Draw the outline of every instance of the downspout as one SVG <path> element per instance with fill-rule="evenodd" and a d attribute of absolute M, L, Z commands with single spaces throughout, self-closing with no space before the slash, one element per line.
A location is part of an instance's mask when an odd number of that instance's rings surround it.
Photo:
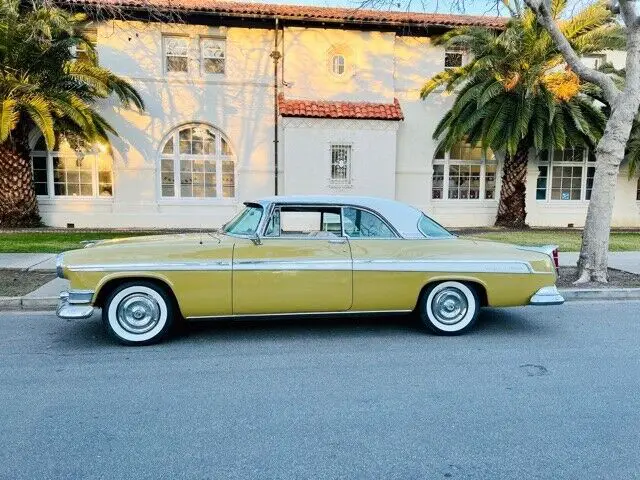
<path fill-rule="evenodd" d="M 281 57 L 281 54 L 278 49 L 278 37 L 279 21 L 278 17 L 275 17 L 274 40 L 274 49 L 270 56 L 273 58 L 274 64 L 274 194 L 278 196 L 278 189 L 279 177 L 278 173 L 279 165 L 279 157 L 278 153 L 279 147 L 279 123 L 278 100 L 279 90 L 278 85 L 279 81 L 278 76 L 278 63 Z"/>

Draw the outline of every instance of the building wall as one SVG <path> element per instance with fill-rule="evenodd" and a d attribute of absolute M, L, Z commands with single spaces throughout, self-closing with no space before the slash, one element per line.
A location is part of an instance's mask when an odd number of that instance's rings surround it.
<path fill-rule="evenodd" d="M 219 226 L 238 210 L 238 201 L 273 194 L 273 124 L 272 61 L 269 55 L 272 49 L 273 31 L 235 28 L 221 29 L 202 26 L 153 24 L 117 21 L 98 26 L 98 48 L 101 64 L 131 81 L 145 102 L 146 110 L 142 113 L 105 103 L 102 113 L 119 134 L 111 143 L 114 166 L 114 193 L 112 198 L 79 199 L 66 197 L 40 200 L 41 214 L 46 224 L 60 226 L 72 223 L 77 227 L 176 227 L 209 228 Z M 220 199 L 190 200 L 162 199 L 159 192 L 158 170 L 160 149 L 167 135 L 178 126 L 194 122 L 216 126 L 226 135 L 236 155 L 237 165 L 237 200 Z M 163 69 L 162 34 L 187 35 L 194 44 L 199 36 L 226 36 L 226 73 L 221 76 L 205 76 L 200 74 L 199 61 L 194 55 L 189 56 L 191 74 L 164 74 Z"/>
<path fill-rule="evenodd" d="M 209 228 L 219 226 L 240 208 L 241 202 L 274 193 L 274 141 L 273 66 L 274 30 L 112 21 L 98 26 L 98 54 L 103 65 L 132 82 L 145 101 L 147 111 L 140 113 L 105 102 L 101 112 L 121 135 L 112 141 L 114 188 L 113 198 L 40 197 L 40 209 L 45 224 L 62 226 L 72 223 L 77 227 L 176 227 Z M 279 119 L 279 194 L 332 193 L 373 195 L 399 199 L 423 209 L 447 226 L 480 226 L 494 224 L 498 200 L 433 200 L 431 191 L 436 144 L 431 133 L 453 101 L 452 95 L 436 91 L 423 101 L 419 94 L 425 80 L 444 68 L 444 48 L 433 46 L 429 38 L 400 35 L 396 33 L 289 27 L 277 38 L 283 57 L 279 88 L 286 98 L 298 99 L 391 102 L 398 97 L 405 117 L 401 122 L 291 119 Z M 234 199 L 162 199 L 159 187 L 159 154 L 165 139 L 177 127 L 194 122 L 214 126 L 226 136 L 235 154 L 237 186 Z M 539 165 L 532 158 L 528 174 L 527 210 L 529 224 L 536 226 L 584 225 L 587 201 L 539 201 L 534 198 Z M 637 182 L 620 173 L 613 224 L 617 226 L 640 226 L 640 203 L 636 201 Z M 347 188 L 332 187 L 327 177 L 330 166 L 329 146 L 332 142 L 353 144 L 353 183 Z M 164 74 L 162 37 L 169 34 L 189 37 L 190 47 L 190 74 Z M 200 37 L 221 37 L 226 39 L 226 74 L 203 76 L 197 49 Z M 345 74 L 332 74 L 330 62 L 334 52 L 346 56 Z M 624 62 L 620 52 L 606 52 L 618 67 Z"/>
<path fill-rule="evenodd" d="M 396 167 L 396 131 L 399 123 L 392 121 L 339 120 L 304 118 L 286 118 L 283 122 L 285 136 L 284 145 L 284 193 L 289 194 L 319 194 L 330 193 L 342 195 L 358 195 L 375 196 L 393 199 L 396 195 L 395 171 Z M 351 177 L 348 185 L 332 183 L 330 173 L 332 144 L 351 146 Z"/>

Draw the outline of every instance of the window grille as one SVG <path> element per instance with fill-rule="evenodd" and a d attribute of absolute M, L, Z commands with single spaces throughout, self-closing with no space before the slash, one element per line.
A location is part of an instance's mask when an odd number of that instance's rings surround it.
<path fill-rule="evenodd" d="M 348 144 L 331 144 L 331 181 L 333 184 L 344 185 L 349 185 L 351 182 L 352 146 Z"/>

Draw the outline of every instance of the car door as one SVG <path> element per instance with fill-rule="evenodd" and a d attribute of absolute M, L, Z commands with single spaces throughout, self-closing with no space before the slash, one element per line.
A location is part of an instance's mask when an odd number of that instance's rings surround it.
<path fill-rule="evenodd" d="M 257 241 L 239 239 L 234 247 L 233 264 L 233 314 L 274 314 L 340 312 L 348 310 L 352 302 L 352 262 L 349 241 L 341 232 L 340 208 L 324 207 L 282 205 L 274 207 L 263 236 Z"/>
<path fill-rule="evenodd" d="M 394 311 L 407 310 L 413 301 L 414 305 L 416 296 L 414 285 L 420 283 L 413 280 L 412 275 L 401 271 L 398 267 L 399 263 L 411 257 L 411 241 L 401 239 L 385 220 L 376 213 L 362 208 L 354 207 L 343 207 L 343 230 L 350 243 L 353 265 L 353 297 L 352 310 L 357 311 Z"/>

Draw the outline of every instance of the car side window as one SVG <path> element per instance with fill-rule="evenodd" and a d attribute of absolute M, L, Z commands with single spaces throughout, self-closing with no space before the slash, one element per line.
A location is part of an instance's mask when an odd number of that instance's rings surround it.
<path fill-rule="evenodd" d="M 281 206 L 274 210 L 267 224 L 264 236 L 274 238 L 278 237 L 283 238 L 332 238 L 341 235 L 341 221 L 339 208 L 333 207 L 291 207 Z"/>
<path fill-rule="evenodd" d="M 395 238 L 394 233 L 384 221 L 372 213 L 361 209 L 346 206 L 343 210 L 343 223 L 345 235 L 351 238 Z"/>

